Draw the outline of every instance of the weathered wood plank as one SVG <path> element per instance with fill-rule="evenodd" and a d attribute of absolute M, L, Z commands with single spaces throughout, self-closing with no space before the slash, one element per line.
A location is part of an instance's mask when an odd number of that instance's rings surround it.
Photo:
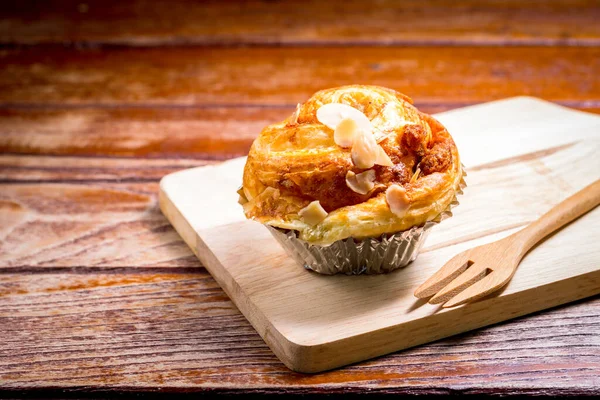
<path fill-rule="evenodd" d="M 584 45 L 597 44 L 600 39 L 600 29 L 597 24 L 600 8 L 597 2 L 581 0 L 569 1 L 463 1 L 459 3 L 436 0 L 405 2 L 385 0 L 374 3 L 355 0 L 341 3 L 321 2 L 316 0 L 276 2 L 269 1 L 229 2 L 216 1 L 188 2 L 183 0 L 169 1 L 88 1 L 84 2 L 59 0 L 40 2 L 29 0 L 4 5 L 0 23 L 0 42 L 22 44 L 86 42 L 149 46 L 180 44 L 315 44 L 330 43 L 421 44 L 425 43 L 501 45 L 512 44 L 567 44 Z"/>
<path fill-rule="evenodd" d="M 599 49 L 427 48 L 217 49 L 208 46 L 238 43 L 322 46 L 335 44 L 420 45 L 596 45 L 599 39 L 598 2 L 473 2 L 451 5 L 436 0 L 413 4 L 384 1 L 382 7 L 359 1 L 347 2 L 343 11 L 317 2 L 304 3 L 298 19 L 288 3 L 254 1 L 245 3 L 241 12 L 222 2 L 196 4 L 180 1 L 114 3 L 58 1 L 4 4 L 0 13 L 0 43 L 18 44 L 81 42 L 150 46 L 195 44 L 208 47 L 163 49 L 79 51 L 49 47 L 0 51 L 0 153 L 0 174 L 0 202 L 0 390 L 54 387 L 155 390 L 263 391 L 281 393 L 335 392 L 472 393 L 600 393 L 599 298 L 340 370 L 313 376 L 294 374 L 282 366 L 166 222 L 156 207 L 156 179 L 165 172 L 202 164 L 204 158 L 221 159 L 245 152 L 261 119 L 269 120 L 322 87 L 359 81 L 396 87 L 414 96 L 418 104 L 431 107 L 473 103 L 523 93 L 599 111 Z M 186 106 L 270 104 L 281 108 L 252 110 L 186 110 Z M 59 181 L 82 181 L 85 185 L 58 183 L 35 185 L 13 184 L 18 181 Z M 68 157 L 22 157 L 17 154 L 72 155 Z M 87 275 L 49 273 L 66 269 Z M 126 110 L 122 105 L 144 106 L 137 111 Z M 167 111 L 153 110 L 149 105 L 167 106 Z M 70 109 L 45 108 L 50 102 Z M 153 159 L 87 157 L 97 155 Z M 114 274 L 93 274 L 113 269 Z"/>
<path fill-rule="evenodd" d="M 5 155 L 0 160 L 5 183 L 0 186 L 0 216 L 3 222 L 0 228 L 0 269 L 63 267 L 97 268 L 130 266 L 153 267 L 163 266 L 196 267 L 198 263 L 158 210 L 156 197 L 158 190 L 157 180 L 164 168 L 185 167 L 186 160 L 169 164 L 170 160 L 111 159 L 66 157 L 24 157 Z M 536 151 L 522 156 L 528 163 L 553 152 Z M 486 170 L 516 163 L 515 158 L 485 165 Z M 23 183 L 18 179 L 29 179 L 38 185 Z M 121 179 L 128 182 L 110 182 Z M 149 173 L 143 169 L 147 163 Z M 72 183 L 60 182 L 68 179 Z"/>
<path fill-rule="evenodd" d="M 266 125 L 282 120 L 293 112 L 293 107 L 273 108 L 251 107 L 217 108 L 166 108 L 66 108 L 0 109 L 0 151 L 5 153 L 75 155 L 95 156 L 180 157 L 207 159 L 224 159 L 246 154 L 253 140 Z"/>
<path fill-rule="evenodd" d="M 76 50 L 57 47 L 4 49 L 0 54 L 0 102 L 3 106 L 33 104 L 114 105 L 284 105 L 293 106 L 323 88 L 353 83 L 377 84 L 397 89 L 413 97 L 419 103 L 473 103 L 525 94 L 578 106 L 597 107 L 600 100 L 600 81 L 596 79 L 600 66 L 600 47 L 512 47 L 496 48 L 474 47 L 422 47 L 400 48 L 362 47 L 288 48 L 226 48 L 192 47 L 170 48 L 167 57 L 164 49 L 158 48 Z"/>
<path fill-rule="evenodd" d="M 222 160 L 246 154 L 253 140 L 265 125 L 282 120 L 293 111 L 293 107 L 264 108 L 260 107 L 219 107 L 214 108 L 94 108 L 74 109 L 68 108 L 0 109 L 0 153 L 84 156 L 155 157 L 186 157 L 188 160 L 119 160 L 84 158 L 57 158 L 45 157 L 39 160 L 32 157 L 0 156 L 0 165 L 3 169 L 1 179 L 90 179 L 158 179 L 167 173 L 179 169 L 202 165 L 210 160 Z M 423 112 L 433 113 L 445 111 L 455 107 L 449 104 L 417 104 Z M 600 113 L 598 108 L 579 108 L 585 111 Z"/>
<path fill-rule="evenodd" d="M 202 165 L 210 160 L 222 160 L 247 154 L 253 140 L 266 125 L 282 120 L 293 112 L 293 107 L 284 106 L 273 108 L 256 107 L 176 108 L 42 108 L 0 109 L 0 153 L 13 153 L 0 157 L 0 179 L 48 180 L 157 179 L 174 170 Z M 463 106 L 450 103 L 437 104 L 416 104 L 423 112 L 436 113 Z M 37 154 L 41 155 L 82 156 L 95 156 L 84 158 L 45 157 L 38 159 L 30 156 Z M 146 160 L 98 158 L 98 156 L 145 157 Z M 600 113 L 600 108 L 579 108 L 585 111 Z M 26 153 L 27 157 L 20 158 L 16 155 Z M 157 157 L 164 159 L 147 159 Z"/>
<path fill-rule="evenodd" d="M 18 272 L 25 267 L 43 268 L 70 267 L 89 269 L 136 266 L 149 268 L 160 267 L 201 267 L 199 262 L 161 213 L 157 204 L 158 183 L 115 183 L 59 184 L 2 184 L 0 188 L 0 270 Z"/>
<path fill-rule="evenodd" d="M 600 336 L 596 333 L 600 319 L 600 298 L 593 299 L 401 352 L 349 367 L 316 375 L 304 375 L 291 372 L 281 364 L 208 274 L 202 269 L 196 273 L 180 274 L 60 274 L 0 275 L 0 322 L 5 329 L 0 330 L 0 388 L 5 389 L 52 387 L 62 388 L 92 386 L 102 390 L 213 390 L 220 391 L 257 390 L 280 393 L 325 390 L 352 392 L 426 392 L 432 388 L 456 393 L 484 391 L 488 389 L 516 391 L 538 389 L 550 394 L 570 389 L 585 393 L 596 393 L 600 384 Z"/>
<path fill-rule="evenodd" d="M 24 182 L 31 183 L 40 183 L 97 182 L 107 181 L 128 182 L 158 182 L 164 175 L 184 169 L 212 164 L 218 161 L 198 159 L 191 159 L 161 158 L 157 159 L 141 158 L 97 157 L 45 156 L 46 148 L 38 149 L 39 155 L 16 155 L 6 154 L 0 155 L 0 183 Z"/>

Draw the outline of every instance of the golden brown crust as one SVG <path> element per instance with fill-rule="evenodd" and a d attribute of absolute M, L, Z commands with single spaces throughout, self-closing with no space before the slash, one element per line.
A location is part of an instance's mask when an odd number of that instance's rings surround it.
<path fill-rule="evenodd" d="M 407 229 L 432 219 L 445 209 L 452 200 L 462 175 L 458 153 L 451 137 L 444 127 L 432 117 L 417 110 L 408 97 L 389 89 L 373 86 L 352 85 L 320 91 L 299 107 L 295 113 L 283 122 L 267 126 L 252 145 L 244 171 L 243 182 L 244 193 L 249 202 L 244 205 L 245 216 L 273 226 L 299 230 L 301 239 L 320 244 L 326 244 L 348 237 L 371 237 Z M 376 182 L 374 189 L 363 196 L 353 191 L 346 185 L 346 174 L 350 171 L 357 173 L 365 171 L 353 165 L 350 149 L 338 147 L 333 140 L 333 131 L 317 120 L 316 111 L 327 103 L 343 103 L 362 111 L 372 123 L 375 137 L 395 165 L 391 167 L 375 166 Z M 385 199 L 385 189 L 394 183 L 404 186 L 410 199 L 410 207 L 406 215 L 401 218 L 391 213 Z M 298 215 L 298 211 L 317 199 L 329 215 L 316 226 L 307 226 Z M 418 167 L 421 172 L 420 177 L 411 183 L 411 179 Z"/>
<path fill-rule="evenodd" d="M 426 130 L 420 125 L 408 125 L 404 127 L 404 131 L 402 137 L 402 143 L 403 147 L 411 151 L 419 157 L 423 157 L 427 149 L 428 144 L 428 139 Z"/>

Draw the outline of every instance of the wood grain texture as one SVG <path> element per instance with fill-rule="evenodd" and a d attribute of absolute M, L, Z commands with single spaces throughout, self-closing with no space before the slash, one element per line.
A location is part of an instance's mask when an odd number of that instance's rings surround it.
<path fill-rule="evenodd" d="M 465 336 L 470 343 L 468 347 L 451 340 L 418 358 L 412 358 L 415 351 L 419 354 L 423 347 L 345 369 L 316 376 L 308 376 L 291 373 L 277 361 L 264 344 L 259 356 L 249 354 L 242 343 L 230 348 L 229 343 L 217 349 L 196 348 L 194 358 L 182 357 L 179 366 L 170 365 L 166 374 L 152 368 L 153 352 L 149 344 L 148 352 L 136 359 L 138 363 L 116 369 L 102 365 L 108 360 L 122 360 L 131 357 L 131 347 L 139 344 L 136 337 L 122 347 L 101 348 L 98 354 L 91 349 L 101 345 L 87 342 L 93 336 L 104 342 L 110 337 L 118 341 L 122 336 L 111 333 L 95 336 L 91 326 L 85 336 L 79 336 L 75 320 L 64 322 L 38 317 L 36 321 L 46 321 L 46 327 L 32 352 L 39 353 L 50 351 L 41 362 L 35 363 L 24 376 L 28 382 L 18 381 L 22 373 L 1 375 L 2 388 L 36 388 L 60 385 L 60 377 L 46 384 L 39 377 L 50 376 L 44 371 L 53 370 L 58 374 L 65 364 L 52 368 L 56 356 L 45 337 L 53 331 L 53 325 L 66 327 L 63 335 L 50 342 L 54 346 L 78 341 L 80 349 L 85 348 L 91 351 L 87 359 L 72 362 L 69 371 L 75 371 L 73 387 L 96 386 L 103 382 L 107 391 L 117 388 L 134 391 L 146 390 L 153 391 L 166 386 L 202 390 L 239 392 L 249 385 L 253 390 L 280 393 L 309 393 L 317 391 L 348 392 L 364 392 L 369 391 L 394 392 L 445 393 L 452 391 L 469 393 L 484 392 L 520 393 L 530 391 L 534 393 L 592 393 L 600 386 L 589 377 L 597 376 L 597 364 L 589 368 L 590 353 L 586 352 L 591 344 L 597 346 L 597 337 L 592 330 L 582 330 L 580 321 L 595 317 L 596 303 L 581 303 L 579 316 L 542 326 L 539 320 L 516 331 L 526 339 L 512 337 L 515 332 L 504 325 L 493 328 L 494 347 L 490 349 L 480 340 L 489 340 L 489 329 Z M 58 258 L 56 266 L 43 261 L 62 255 L 62 250 L 57 248 L 56 253 L 26 258 L 22 266 L 10 266 L 11 271 L 37 271 L 54 269 L 85 273 L 101 270 L 126 271 L 145 271 L 146 265 L 156 272 L 176 266 L 195 273 L 200 263 L 190 253 L 187 262 L 169 260 L 180 258 L 169 251 L 163 261 L 154 264 L 152 257 L 157 248 L 142 255 L 119 261 L 111 258 L 96 266 L 102 247 L 116 241 L 116 251 L 108 251 L 110 257 L 116 257 L 118 252 L 149 243 L 147 234 L 141 234 L 139 243 L 126 225 L 121 228 L 109 231 L 93 240 L 77 240 L 63 247 L 70 256 L 64 262 Z M 49 173 L 59 180 L 64 172 L 73 179 L 85 179 L 84 165 L 89 162 L 92 168 L 89 181 L 99 174 L 95 168 L 110 172 L 110 179 L 118 177 L 121 162 L 124 169 L 158 165 L 162 160 L 133 160 L 72 157 L 20 157 L 15 155 L 0 157 L 12 165 L 17 158 L 17 165 L 41 166 L 36 174 Z M 62 209 L 80 207 L 77 213 L 60 213 L 57 217 L 64 221 L 90 217 L 81 215 L 81 210 L 90 209 L 90 215 L 97 211 L 101 202 L 113 202 L 113 209 L 126 206 L 110 192 L 96 198 L 75 194 Z M 257 335 L 238 313 L 236 318 L 218 320 L 219 329 L 243 335 L 244 330 Z M 151 183 L 118 185 L 117 191 L 152 194 L 157 190 Z M 77 287 L 79 275 L 60 274 L 60 285 Z M 137 328 L 152 326 L 158 319 L 143 320 L 144 309 L 139 311 L 137 321 L 133 326 Z M 256 358 L 269 358 L 275 367 L 257 368 Z M 38 196 L 54 185 L 20 185 L 39 189 L 34 196 Z M 163 232 L 154 231 L 149 236 L 154 240 L 162 235 L 173 235 L 170 227 Z M 527 344 L 515 355 L 511 346 L 524 340 Z M 5 359 L 13 359 L 12 342 L 2 355 Z M 42 198 L 34 200 L 49 205 L 46 212 L 51 213 L 53 200 Z M 30 280 L 38 284 L 48 281 L 42 275 L 33 275 Z M 31 330 L 23 329 L 21 333 L 31 340 L 34 336 Z M 20 237 L 23 242 L 27 241 L 29 232 L 23 228 Z M 56 171 L 64 159 L 67 172 Z M 214 356 L 221 361 L 211 364 L 205 360 Z M 493 389 L 485 382 L 503 382 Z M 84 306 L 80 304 L 77 312 L 84 318 Z M 116 187 L 85 182 L 93 187 Z M 531 347 L 544 350 L 534 356 Z M 20 173 L 33 173 L 28 169 L 19 167 Z M 85 248 L 95 240 L 97 244 L 90 246 L 92 255 Z M 2 272 L 8 272 L 7 264 L 2 262 Z M 195 326 L 189 330 L 195 333 L 203 330 Z M 94 366 L 90 371 L 83 369 L 90 363 Z M 133 179 L 136 171 L 124 174 Z M 436 358 L 440 353 L 448 355 L 441 360 Z M 103 223 L 107 214 L 98 214 Z M 92 304 L 97 298 L 86 295 Z M 52 234 L 57 236 L 64 232 L 59 229 Z M 124 215 L 115 213 L 112 221 Z M 420 368 L 427 361 L 426 373 Z M 85 185 L 67 185 L 85 189 Z M 461 378 L 463 373 L 470 378 L 466 381 Z M 134 372 L 145 364 L 147 369 Z M 274 381 L 278 386 L 265 386 Z M 0 301 L 7 298 L 5 291 Z M 146 201 L 140 200 L 142 209 Z M 570 331 L 564 332 L 568 323 Z M 28 352 L 23 358 L 32 357 Z M 6 193 L 3 185 L 0 193 Z M 204 313 L 195 311 L 198 317 Z M 151 329 L 149 336 L 157 332 Z M 102 318 L 112 314 L 108 311 Z"/>
<path fill-rule="evenodd" d="M 1 155 L 0 160 L 0 176 L 3 183 L 0 192 L 2 221 L 10 221 L 2 226 L 1 268 L 16 268 L 23 266 L 32 268 L 56 266 L 65 268 L 78 267 L 90 268 L 121 267 L 133 265 L 166 266 L 171 262 L 173 266 L 193 267 L 199 265 L 157 209 L 158 180 L 166 173 L 190 167 L 206 165 L 206 161 L 190 159 L 152 159 L 85 157 L 68 157 Z M 54 122 L 57 127 L 49 128 L 53 139 L 44 144 L 43 133 L 39 138 L 41 153 L 58 140 L 63 124 Z M 75 130 L 64 143 L 73 142 L 82 136 L 82 143 L 93 146 L 94 141 L 88 141 Z M 32 118 L 32 125 L 42 128 L 53 124 L 52 118 L 39 120 Z M 450 129 L 458 130 L 459 122 L 447 119 Z M 586 131 L 573 133 L 570 139 L 587 136 Z M 526 149 L 527 143 L 522 141 L 519 150 Z M 529 116 L 539 116 L 533 110 L 529 110 Z M 65 111 L 57 120 L 69 117 Z M 534 153 L 530 160 L 545 154 Z M 450 236 L 437 244 L 452 241 Z M 475 136 L 470 141 L 479 144 Z M 21 136 L 13 135 L 15 142 Z M 494 165 L 482 166 L 490 169 Z M 89 130 L 93 134 L 96 127 Z"/>
<path fill-rule="evenodd" d="M 469 171 L 467 191 L 458 199 L 462 204 L 453 211 L 454 217 L 433 228 L 420 256 L 408 267 L 390 274 L 366 276 L 325 276 L 308 272 L 283 250 L 266 229 L 255 222 L 246 220 L 241 212 L 236 191 L 240 184 L 245 158 L 236 159 L 217 166 L 187 170 L 163 178 L 159 200 L 162 211 L 221 286 L 285 365 L 299 372 L 320 372 L 434 340 L 600 293 L 600 271 L 597 241 L 600 236 L 600 209 L 596 209 L 549 238 L 529 253 L 508 285 L 495 295 L 462 307 L 443 310 L 413 297 L 414 290 L 451 257 L 465 250 L 503 238 L 518 230 L 570 195 L 600 178 L 600 160 L 593 156 L 599 151 L 600 142 L 594 133 L 600 126 L 600 118 L 530 98 L 514 98 L 436 115 L 453 133 L 463 161 Z M 201 195 L 210 186 L 211 198 Z"/>
<path fill-rule="evenodd" d="M 142 46 L 152 46 L 182 44 L 259 44 L 355 44 L 406 45 L 415 44 L 550 45 L 562 44 L 597 45 L 600 39 L 600 30 L 596 21 L 600 15 L 600 6 L 595 1 L 478 1 L 472 0 L 454 3 L 438 0 L 403 2 L 388 0 L 372 3 L 354 0 L 341 3 L 321 2 L 316 0 L 276 2 L 271 1 L 225 2 L 217 1 L 189 2 L 184 0 L 170 1 L 138 1 L 125 2 L 92 0 L 84 3 L 66 0 L 39 2 L 31 0 L 5 5 L 0 20 L 0 42 L 15 44 L 58 43 L 101 43 Z"/>
<path fill-rule="evenodd" d="M 183 107 L 169 108 L 154 107 L 150 108 L 90 108 L 74 109 L 64 108 L 0 109 L 0 152 L 28 154 L 139 157 L 165 157 L 174 158 L 183 157 L 199 159 L 225 159 L 246 154 L 253 140 L 265 126 L 284 119 L 293 112 L 293 107 L 271 108 L 254 107 L 212 108 Z"/>
<path fill-rule="evenodd" d="M 428 303 L 433 304 L 443 303 L 444 308 L 457 306 L 466 303 L 471 303 L 499 290 L 508 284 L 523 258 L 535 245 L 542 245 L 543 239 L 600 205 L 600 180 L 597 180 L 558 204 L 521 230 L 501 240 L 470 249 L 455 256 L 444 265 L 424 283 L 415 290 L 414 295 L 419 298 L 429 298 Z"/>
<path fill-rule="evenodd" d="M 0 100 L 3 106 L 33 104 L 92 105 L 285 105 L 292 107 L 322 88 L 354 83 L 377 84 L 396 89 L 413 96 L 417 102 L 439 104 L 451 99 L 455 103 L 474 103 L 518 95 L 530 95 L 575 106 L 597 107 L 600 100 L 600 83 L 596 77 L 600 67 L 600 47 L 510 47 L 496 48 L 474 47 L 420 47 L 402 48 L 352 47 L 310 48 L 302 47 L 280 48 L 214 48 L 208 47 L 170 48 L 167 57 L 161 48 L 135 49 L 76 50 L 57 47 L 9 49 L 0 52 Z"/>
<path fill-rule="evenodd" d="M 327 373 L 309 376 L 290 372 L 276 358 L 156 209 L 157 182 L 161 175 L 241 155 L 263 122 L 276 120 L 318 88 L 348 83 L 383 83 L 413 95 L 419 108 L 428 112 L 437 112 L 525 92 L 598 113 L 599 6 L 597 1 L 467 1 L 455 5 L 440 0 L 363 2 L 351 0 L 342 5 L 316 1 L 189 2 L 185 0 L 131 1 L 22 0 L 0 6 L 0 365 L 0 397 L 82 397 L 130 392 L 274 393 L 281 394 L 347 393 L 600 395 L 600 340 L 598 336 L 600 297 Z M 494 168 L 516 162 L 519 158 L 496 161 L 478 168 Z M 442 238 L 434 246 L 448 246 L 454 239 Z M 528 154 L 533 169 L 540 154 Z"/>
<path fill-rule="evenodd" d="M 329 392 L 340 393 L 484 393 L 492 388 L 505 393 L 534 392 L 552 394 L 569 392 L 592 393 L 600 388 L 600 339 L 596 333 L 600 320 L 600 297 L 412 349 L 339 370 L 316 375 L 304 375 L 292 372 L 282 365 L 205 270 L 187 274 L 62 274 L 0 275 L 0 322 L 7 328 L 0 330 L 0 381 L 4 390 L 60 387 L 66 391 L 93 387 L 100 391 L 187 391 L 297 393 Z"/>
<path fill-rule="evenodd" d="M 294 107 L 225 107 L 205 108 L 192 106 L 180 108 L 164 107 L 137 108 L 133 107 L 105 108 L 0 108 L 0 154 L 0 180 L 42 180 L 47 179 L 82 180 L 119 179 L 158 180 L 163 176 L 176 170 L 240 156 L 247 154 L 253 140 L 265 126 L 282 120 L 293 112 Z M 439 104 L 417 104 L 420 110 L 429 113 L 436 113 L 456 108 L 457 104 L 443 103 Z M 585 111 L 600 113 L 600 108 L 579 108 Z M 44 155 L 39 160 L 33 155 Z M 51 157 L 51 155 L 70 156 L 66 157 Z"/>
<path fill-rule="evenodd" d="M 155 183 L 87 183 L 82 184 L 50 183 L 44 184 L 1 184 L 0 190 L 0 271 L 16 273 L 24 269 L 35 270 L 50 268 L 93 270 L 105 268 L 123 268 L 133 266 L 148 268 L 197 268 L 201 265 L 159 211 L 156 197 L 159 186 Z"/>
<path fill-rule="evenodd" d="M 162 176 L 183 169 L 213 164 L 215 161 L 198 159 L 150 158 L 91 157 L 51 156 L 44 155 L 45 149 L 44 144 L 51 144 L 51 142 L 44 142 L 37 150 L 42 154 L 34 155 L 0 154 L 0 183 L 6 184 L 11 183 L 79 183 L 108 182 L 112 181 L 121 182 L 158 182 Z M 73 141 L 77 142 L 77 136 L 73 136 Z"/>

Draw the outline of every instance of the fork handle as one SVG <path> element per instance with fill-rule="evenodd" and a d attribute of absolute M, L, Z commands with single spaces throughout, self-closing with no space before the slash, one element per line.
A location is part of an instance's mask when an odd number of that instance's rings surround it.
<path fill-rule="evenodd" d="M 522 257 L 537 243 L 551 233 L 555 231 L 584 214 L 593 209 L 600 204 L 600 180 L 597 180 L 555 206 L 535 221 L 522 230 L 515 234 L 518 237 L 522 244 L 520 255 Z"/>

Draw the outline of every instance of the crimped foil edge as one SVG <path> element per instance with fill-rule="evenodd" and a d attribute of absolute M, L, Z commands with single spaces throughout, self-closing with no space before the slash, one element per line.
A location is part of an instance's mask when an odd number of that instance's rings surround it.
<path fill-rule="evenodd" d="M 377 238 L 356 239 L 348 238 L 337 241 L 328 246 L 313 245 L 298 238 L 298 232 L 293 230 L 286 230 L 266 225 L 273 236 L 295 261 L 307 269 L 326 275 L 341 273 L 349 275 L 386 273 L 406 266 L 416 258 L 428 235 L 431 227 L 452 216 L 452 209 L 459 204 L 457 196 L 463 194 L 463 189 L 467 186 L 464 178 L 467 174 L 462 164 L 462 176 L 454 197 L 446 209 L 433 219 L 420 226 L 392 234 L 385 234 Z"/>

